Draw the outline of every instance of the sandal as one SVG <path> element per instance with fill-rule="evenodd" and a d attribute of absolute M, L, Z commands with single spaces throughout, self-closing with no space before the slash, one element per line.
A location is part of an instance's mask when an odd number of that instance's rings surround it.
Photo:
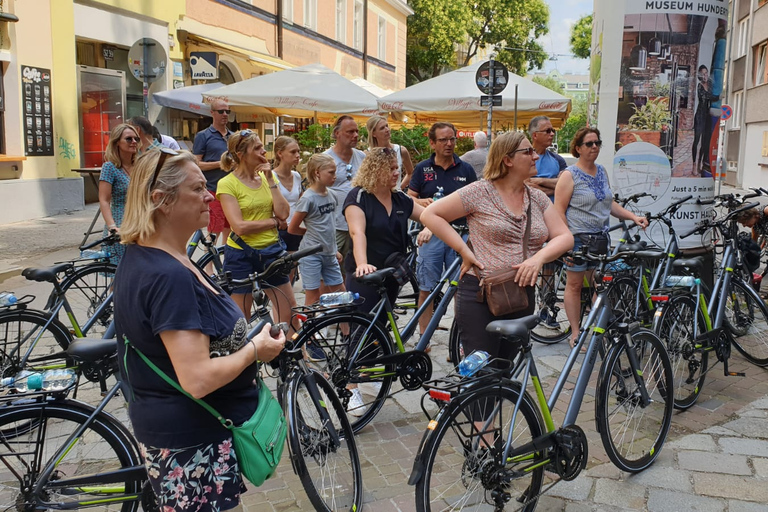
<path fill-rule="evenodd" d="M 575 346 L 575 341 L 569 339 L 568 343 L 569 343 L 570 348 L 573 349 Z M 587 352 L 587 348 L 586 346 L 582 346 L 580 353 L 583 354 Z"/>

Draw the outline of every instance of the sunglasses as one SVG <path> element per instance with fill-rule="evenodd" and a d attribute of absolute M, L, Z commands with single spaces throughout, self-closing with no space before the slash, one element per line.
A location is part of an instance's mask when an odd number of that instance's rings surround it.
<path fill-rule="evenodd" d="M 253 133 L 250 129 L 245 129 L 239 132 L 241 137 L 245 137 Z"/>
<path fill-rule="evenodd" d="M 346 164 L 345 168 L 346 172 L 346 177 L 347 181 L 351 181 L 353 177 L 352 168 L 352 164 Z"/>
<path fill-rule="evenodd" d="M 123 139 L 123 140 L 129 143 L 138 143 L 140 142 L 140 138 L 138 137 L 127 137 Z"/>
<path fill-rule="evenodd" d="M 600 140 L 596 140 L 598 141 L 593 141 L 585 142 L 581 145 L 588 147 L 586 148 L 592 148 L 593 146 L 597 146 L 595 147 L 600 148 L 602 145 L 602 141 Z"/>
<path fill-rule="evenodd" d="M 178 152 L 172 149 L 165 147 L 160 147 L 156 149 L 158 149 L 161 153 L 154 171 L 152 180 L 150 186 L 149 190 L 151 191 L 156 183 L 158 178 L 159 173 L 163 166 L 169 156 L 177 156 L 180 154 Z"/>
<path fill-rule="evenodd" d="M 535 133 L 541 133 L 554 134 L 555 132 L 556 131 L 552 128 L 548 128 L 544 130 L 539 130 Z"/>
<path fill-rule="evenodd" d="M 508 156 L 517 153 L 524 153 L 528 156 L 531 156 L 535 151 L 536 150 L 532 147 L 526 147 L 528 148 L 520 149 L 516 150 L 508 154 Z"/>
<path fill-rule="evenodd" d="M 229 109 L 216 109 L 218 110 L 213 110 L 213 112 L 217 112 L 219 114 L 230 114 L 231 110 Z"/>

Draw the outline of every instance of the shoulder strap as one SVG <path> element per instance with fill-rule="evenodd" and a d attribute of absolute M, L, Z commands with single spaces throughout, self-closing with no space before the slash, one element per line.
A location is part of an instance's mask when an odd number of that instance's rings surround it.
<path fill-rule="evenodd" d="M 162 370 L 158 367 L 137 348 L 124 336 L 125 345 L 133 349 L 150 368 L 167 383 L 173 387 L 181 393 L 197 403 L 216 418 L 224 427 L 231 430 L 234 427 L 231 421 L 222 417 L 222 415 L 207 403 L 201 400 L 195 398 L 181 387 L 177 382 L 172 379 Z"/>
<path fill-rule="evenodd" d="M 529 202 L 526 215 L 527 219 L 526 223 L 526 227 L 523 239 L 523 262 L 528 258 L 528 240 L 530 235 L 531 223 L 532 199 L 529 188 L 525 186 L 526 192 Z"/>

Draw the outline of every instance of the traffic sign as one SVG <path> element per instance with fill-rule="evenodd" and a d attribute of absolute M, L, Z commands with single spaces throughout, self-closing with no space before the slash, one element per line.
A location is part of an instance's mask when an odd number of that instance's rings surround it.
<path fill-rule="evenodd" d="M 490 75 L 490 61 L 482 64 L 477 70 L 475 80 L 477 86 L 481 93 L 485 94 L 496 95 L 500 94 L 507 86 L 509 79 L 509 74 L 507 69 L 501 62 L 493 61 L 493 79 Z"/>
<path fill-rule="evenodd" d="M 490 105 L 492 100 L 494 107 L 502 106 L 502 96 L 498 95 L 491 96 L 485 95 L 481 95 L 481 106 L 486 107 Z"/>
<path fill-rule="evenodd" d="M 722 113 L 721 117 L 723 120 L 727 120 L 731 118 L 733 114 L 733 112 L 732 107 L 726 104 L 722 104 Z"/>

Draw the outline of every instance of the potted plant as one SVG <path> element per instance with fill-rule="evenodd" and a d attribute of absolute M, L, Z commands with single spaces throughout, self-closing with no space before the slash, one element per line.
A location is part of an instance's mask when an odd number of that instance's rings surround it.
<path fill-rule="evenodd" d="M 649 99 L 646 104 L 638 108 L 635 104 L 631 105 L 634 110 L 634 114 L 629 118 L 627 127 L 619 133 L 619 141 L 622 146 L 632 142 L 641 141 L 648 142 L 659 146 L 661 142 L 661 132 L 667 130 L 671 120 L 671 114 L 668 109 L 667 98 L 663 97 Z"/>

